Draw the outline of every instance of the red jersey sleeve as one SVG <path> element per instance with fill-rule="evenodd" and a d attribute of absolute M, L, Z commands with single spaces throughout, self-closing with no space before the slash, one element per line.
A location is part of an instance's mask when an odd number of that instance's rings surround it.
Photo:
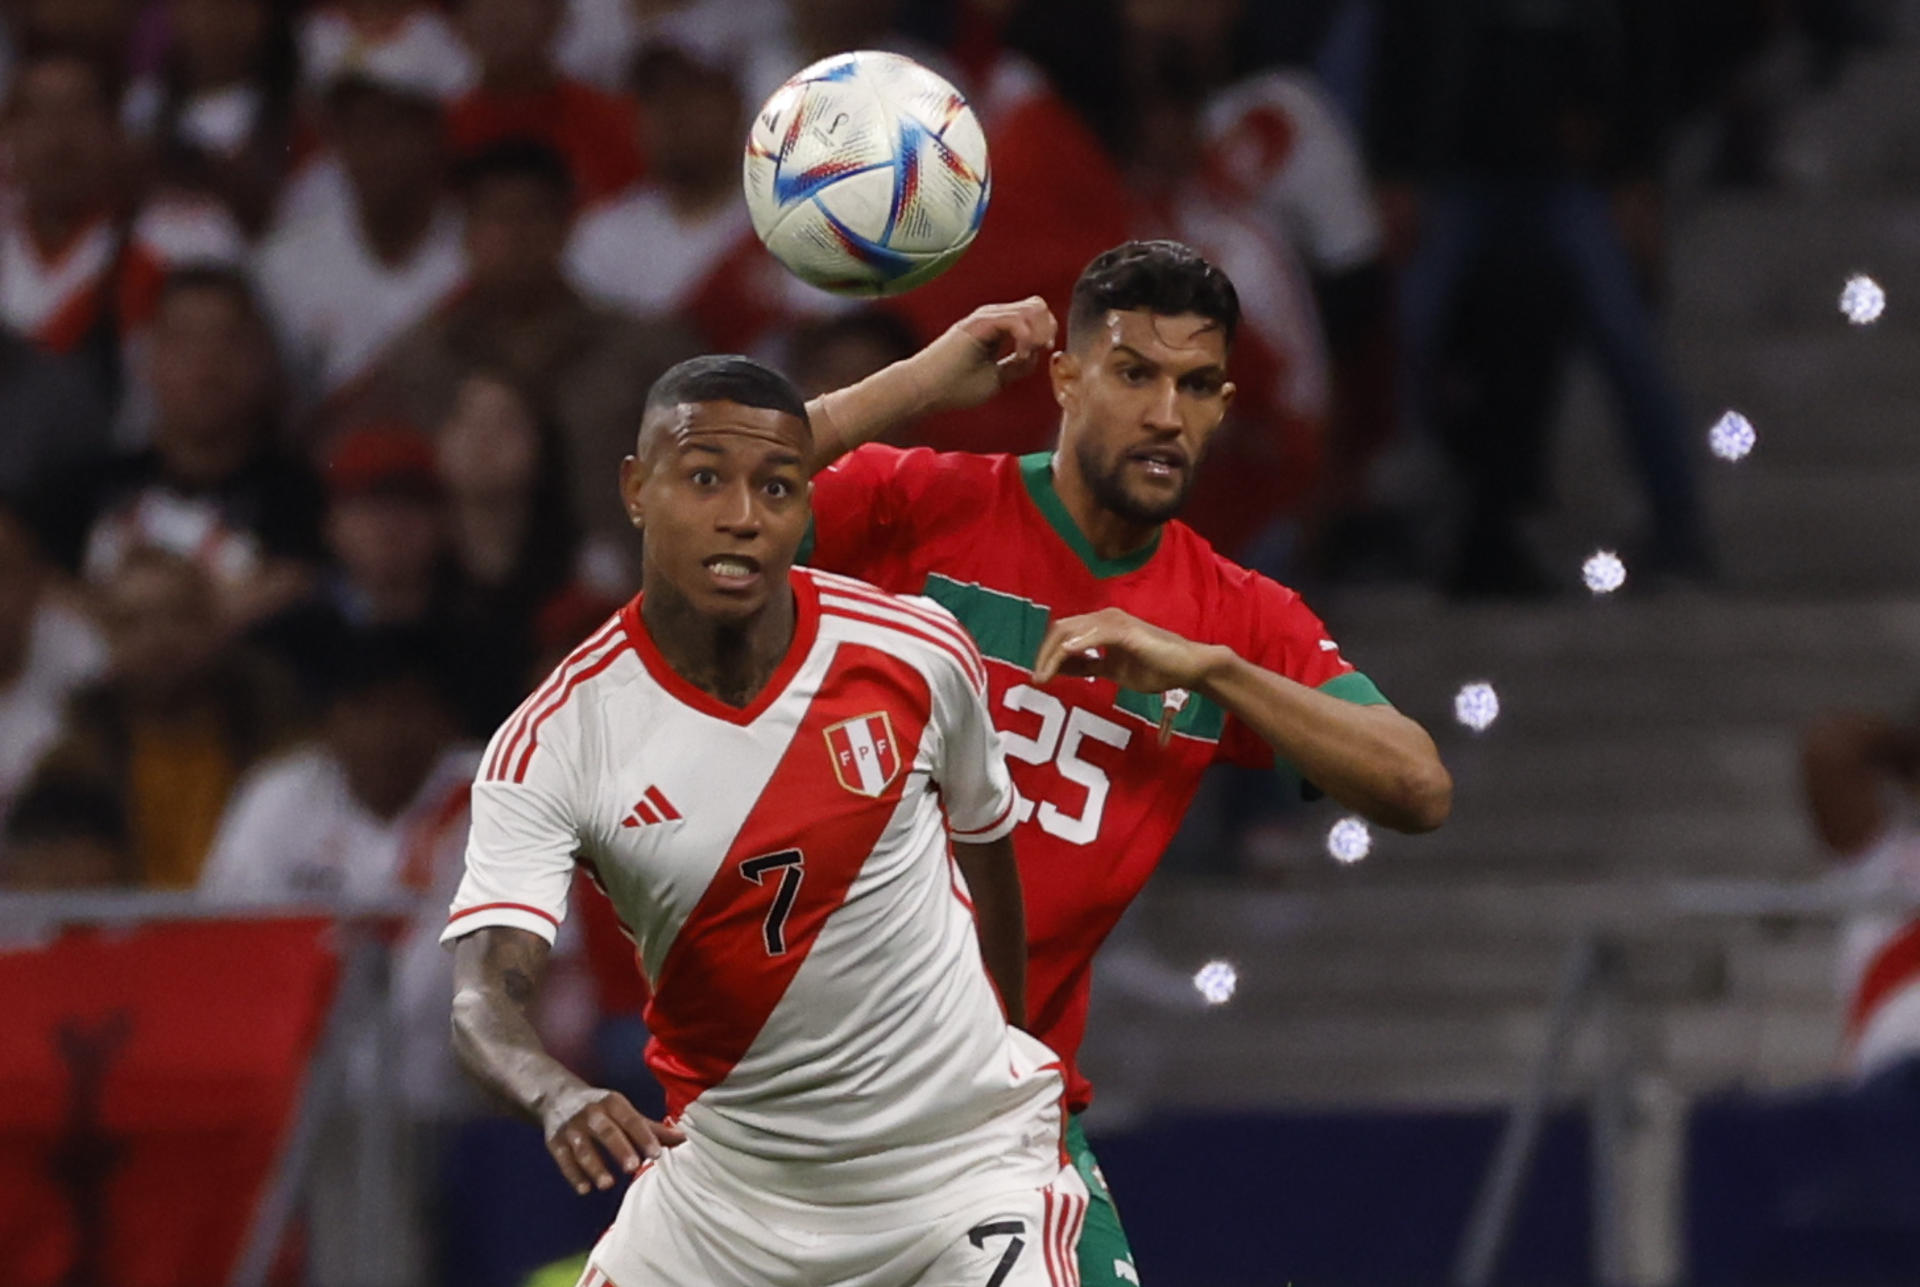
<path fill-rule="evenodd" d="M 1346 659 L 1322 622 L 1295 592 L 1257 574 L 1236 569 L 1243 582 L 1230 588 L 1230 599 L 1244 605 L 1239 638 L 1231 643 L 1245 659 L 1302 684 L 1359 704 L 1387 704 L 1387 700 L 1370 680 Z M 1250 727 L 1229 712 L 1219 747 L 1219 757 L 1229 762 L 1255 768 L 1275 767 L 1274 749 Z"/>
<path fill-rule="evenodd" d="M 813 478 L 812 527 L 801 553 L 801 563 L 888 586 L 914 544 L 913 517 L 918 499 L 925 493 L 937 464 L 937 454 L 928 448 L 905 450 L 881 444 L 867 444 L 848 453 Z"/>

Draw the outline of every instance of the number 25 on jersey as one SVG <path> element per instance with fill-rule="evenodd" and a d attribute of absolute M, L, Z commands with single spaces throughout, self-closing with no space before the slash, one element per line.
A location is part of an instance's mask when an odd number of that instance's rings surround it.
<path fill-rule="evenodd" d="M 1088 741 L 1123 750 L 1128 746 L 1133 730 L 1078 707 L 1069 709 L 1060 699 L 1029 685 L 1014 685 L 1003 694 L 1002 705 L 1008 710 L 1038 715 L 1041 726 L 1030 736 L 1001 729 L 1001 742 L 1006 755 L 1034 766 L 1052 763 L 1061 777 L 1086 789 L 1086 801 L 1077 815 L 1069 814 L 1048 800 L 1037 803 L 1023 795 L 1018 808 L 1021 822 L 1036 818 L 1043 831 L 1078 846 L 1091 843 L 1097 837 L 1110 788 L 1109 775 L 1080 754 Z"/>

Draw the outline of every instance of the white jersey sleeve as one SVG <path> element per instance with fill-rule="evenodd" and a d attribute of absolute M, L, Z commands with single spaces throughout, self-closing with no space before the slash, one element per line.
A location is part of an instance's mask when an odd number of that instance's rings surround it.
<path fill-rule="evenodd" d="M 486 753 L 471 796 L 471 823 L 463 876 L 451 906 L 443 944 L 485 927 L 500 926 L 527 930 L 553 943 L 564 920 L 575 859 L 583 843 L 576 807 L 579 785 L 571 744 L 575 721 L 562 717 L 541 730 L 537 746 L 528 745 L 522 709 L 497 732 Z"/>
<path fill-rule="evenodd" d="M 984 844 L 1009 834 L 1016 824 L 1018 798 L 988 708 L 984 664 L 972 642 L 946 608 L 929 599 L 914 598 L 914 605 L 949 620 L 968 651 L 965 667 L 942 653 L 932 679 L 932 727 L 936 760 L 932 776 L 939 786 L 952 840 L 960 843 Z"/>

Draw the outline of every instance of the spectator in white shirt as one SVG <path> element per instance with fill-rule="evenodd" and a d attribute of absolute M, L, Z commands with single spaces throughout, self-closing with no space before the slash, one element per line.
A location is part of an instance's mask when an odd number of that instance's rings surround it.
<path fill-rule="evenodd" d="M 459 217 L 444 191 L 447 150 L 441 98 L 430 74 L 371 60 L 365 65 L 350 64 L 330 85 L 325 100 L 324 124 L 346 180 L 347 201 L 317 201 L 301 216 L 279 228 L 260 251 L 261 285 L 302 400 L 309 405 L 347 390 L 371 370 L 389 343 L 438 307 L 459 286 L 464 273 Z"/>
<path fill-rule="evenodd" d="M 106 662 L 105 645 L 91 622 L 48 592 L 48 573 L 26 524 L 5 506 L 0 504 L 0 823 L 5 823 L 13 798 L 21 791 L 38 760 L 61 732 L 63 709 L 68 695 L 100 674 Z"/>

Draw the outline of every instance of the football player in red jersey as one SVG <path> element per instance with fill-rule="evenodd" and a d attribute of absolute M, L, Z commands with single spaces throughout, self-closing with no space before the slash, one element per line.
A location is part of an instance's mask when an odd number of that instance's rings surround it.
<path fill-rule="evenodd" d="M 1292 768 L 1321 791 L 1375 823 L 1409 833 L 1437 828 L 1451 811 L 1451 780 L 1430 737 L 1343 657 L 1319 620 L 1292 591 L 1221 556 L 1175 517 L 1235 392 L 1227 373 L 1240 306 L 1226 274 L 1182 244 L 1132 241 L 1096 257 L 1074 287 L 1065 348 L 1051 356 L 1050 378 L 1061 416 L 1057 449 L 1024 457 L 902 450 L 869 441 L 916 411 L 976 401 L 1036 364 L 1052 345 L 1053 320 L 1040 300 L 980 309 L 918 355 L 813 404 L 816 460 L 811 563 L 945 604 L 969 630 L 989 664 L 990 702 L 1022 798 L 1019 859 L 1028 914 L 1030 1029 L 1068 1061 L 1070 1109 L 1085 1109 L 1092 1091 L 1073 1062 L 1084 1034 L 1092 956 L 1156 866 L 1212 762 Z M 1116 1211 L 1075 1120 L 1069 1145 L 1094 1199 L 1077 1249 L 1082 1281 L 1092 1287 L 1139 1282 Z"/>

